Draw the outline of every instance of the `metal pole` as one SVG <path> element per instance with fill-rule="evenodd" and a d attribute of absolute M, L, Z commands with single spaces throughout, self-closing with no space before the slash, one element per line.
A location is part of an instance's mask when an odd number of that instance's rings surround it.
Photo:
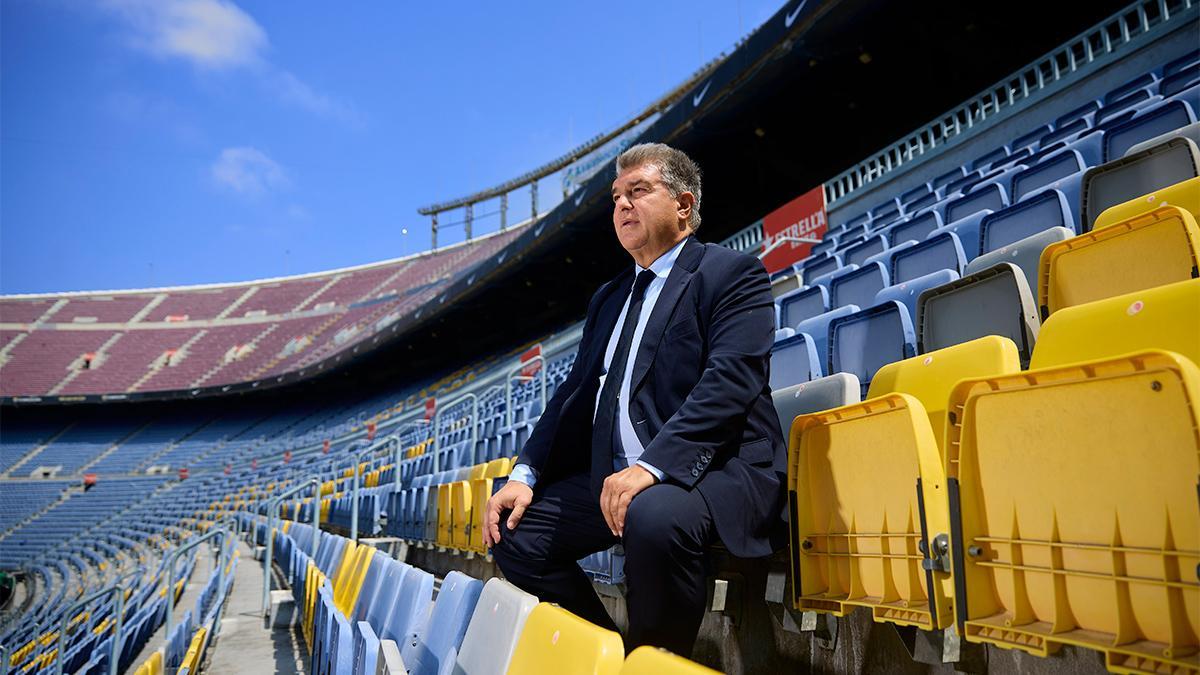
<path fill-rule="evenodd" d="M 455 399 L 444 406 L 439 405 L 435 414 L 433 430 L 434 441 L 433 444 L 434 449 L 433 472 L 438 473 L 440 464 L 440 421 L 443 410 L 451 408 L 457 405 L 464 400 L 470 399 L 472 403 L 472 412 L 471 416 L 472 428 L 472 456 L 474 459 L 474 454 L 475 428 L 477 420 L 478 408 L 478 397 L 473 393 L 467 393 Z"/>
<path fill-rule="evenodd" d="M 513 420 L 512 389 L 512 380 L 526 367 L 536 362 L 541 362 L 542 366 L 540 370 L 542 382 L 542 394 L 543 406 L 546 406 L 546 396 L 547 390 L 546 375 L 547 363 L 543 355 L 538 354 L 526 361 L 519 364 L 509 371 L 505 381 L 506 397 L 506 426 L 511 427 Z M 522 379 L 532 379 L 525 376 L 521 376 Z"/>
<path fill-rule="evenodd" d="M 357 543 L 358 535 L 358 524 L 359 506 L 358 501 L 360 486 L 359 470 L 360 464 L 359 457 L 365 454 L 371 453 L 377 449 L 388 444 L 393 443 L 398 446 L 400 441 L 394 434 L 370 446 L 352 454 L 354 459 L 353 476 L 351 532 L 351 540 Z M 400 472 L 398 462 L 395 467 L 396 473 Z"/>
<path fill-rule="evenodd" d="M 167 605 L 165 623 L 164 645 L 168 645 L 173 627 L 173 612 L 175 604 L 175 563 L 179 556 L 206 541 L 219 535 L 222 549 L 229 536 L 229 531 L 224 528 L 215 528 L 172 551 L 168 556 L 166 564 L 168 581 L 167 592 Z M 223 574 L 218 577 L 218 589 L 220 595 L 224 596 L 224 581 Z M 221 551 L 218 549 L 218 570 L 222 570 L 222 564 L 220 560 Z"/>
<path fill-rule="evenodd" d="M 312 521 L 313 531 L 312 558 L 316 558 L 319 531 L 320 505 L 320 493 L 321 481 L 319 476 L 314 476 L 270 499 L 268 504 L 266 546 L 264 565 L 263 592 L 261 610 L 265 617 L 269 607 L 269 598 L 273 552 L 273 534 L 279 506 L 285 498 L 297 493 L 307 487 L 312 486 L 314 493 L 313 498 Z"/>
<path fill-rule="evenodd" d="M 63 615 L 61 619 L 57 644 L 56 663 L 56 675 L 62 675 L 64 667 L 65 651 L 65 637 L 69 622 L 77 610 L 89 604 L 96 599 L 117 593 L 113 638 L 111 644 L 109 675 L 116 675 L 118 671 L 118 661 L 121 652 L 122 626 L 124 610 L 124 587 L 117 582 L 109 586 L 90 595 L 73 604 Z"/>

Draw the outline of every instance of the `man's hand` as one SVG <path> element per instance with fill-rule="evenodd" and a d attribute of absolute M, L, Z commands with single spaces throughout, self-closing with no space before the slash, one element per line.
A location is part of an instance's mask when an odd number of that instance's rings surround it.
<path fill-rule="evenodd" d="M 528 485 L 519 481 L 510 480 L 494 495 L 488 500 L 485 510 L 485 519 L 483 537 L 485 547 L 492 547 L 500 541 L 500 532 L 499 525 L 500 515 L 503 510 L 513 509 L 506 524 L 510 530 L 516 528 L 526 509 L 531 502 L 533 491 Z"/>
<path fill-rule="evenodd" d="M 600 507 L 610 531 L 617 537 L 623 536 L 626 512 L 631 501 L 637 494 L 656 483 L 657 479 L 648 471 L 640 465 L 635 464 L 609 476 L 604 480 L 600 501 Z"/>

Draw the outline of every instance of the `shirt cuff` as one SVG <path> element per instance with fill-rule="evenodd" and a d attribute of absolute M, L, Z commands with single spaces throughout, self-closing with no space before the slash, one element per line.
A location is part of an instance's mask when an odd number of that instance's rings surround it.
<path fill-rule="evenodd" d="M 519 463 L 512 468 L 508 479 L 511 481 L 515 481 L 523 483 L 533 489 L 537 481 L 537 473 L 529 464 Z"/>
<path fill-rule="evenodd" d="M 640 466 L 653 475 L 661 484 L 665 479 L 665 473 L 646 462 L 640 460 L 636 461 L 636 465 Z"/>

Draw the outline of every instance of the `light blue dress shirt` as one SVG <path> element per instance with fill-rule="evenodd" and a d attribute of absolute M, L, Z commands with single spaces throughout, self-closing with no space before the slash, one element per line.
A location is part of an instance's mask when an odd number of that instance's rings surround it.
<path fill-rule="evenodd" d="M 652 474 L 661 482 L 665 476 L 662 471 L 638 459 L 645 450 L 634 430 L 628 411 L 629 390 L 633 366 L 645 327 L 669 275 L 687 239 L 687 237 L 653 262 L 648 269 L 656 275 L 646 288 L 642 306 L 632 338 L 629 360 L 626 365 L 618 399 L 618 425 L 624 456 L 614 457 L 614 471 L 620 471 L 636 463 Z M 608 371 L 622 330 L 630 299 L 628 294 L 608 341 L 604 359 L 604 372 Z M 521 482 L 533 487 L 537 479 L 537 472 L 527 464 L 521 463 L 513 467 L 508 480 Z M 599 379 L 599 386 L 594 407 L 598 406 L 606 375 L 602 374 Z M 646 268 L 635 264 L 634 277 Z"/>

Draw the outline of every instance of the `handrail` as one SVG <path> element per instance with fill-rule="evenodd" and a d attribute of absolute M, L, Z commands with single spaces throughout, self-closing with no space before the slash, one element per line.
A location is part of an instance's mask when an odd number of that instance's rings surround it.
<path fill-rule="evenodd" d="M 175 605 L 175 563 L 179 556 L 206 541 L 220 535 L 221 538 L 215 561 L 218 578 L 218 587 L 219 597 L 223 597 L 225 590 L 223 569 L 225 564 L 221 559 L 225 543 L 229 540 L 229 531 L 224 528 L 215 528 L 177 548 L 168 555 L 166 562 L 166 567 L 168 582 L 166 593 L 167 597 L 167 605 L 165 623 L 164 644 L 169 644 L 173 627 L 173 613 Z"/>
<path fill-rule="evenodd" d="M 322 482 L 319 476 L 312 477 L 272 498 L 268 501 L 266 547 L 264 562 L 263 595 L 261 611 L 265 617 L 269 609 L 269 599 L 273 552 L 273 534 L 275 527 L 274 523 L 278 515 L 279 506 L 285 498 L 297 493 L 309 486 L 313 486 L 312 521 L 313 532 L 312 543 L 312 558 L 316 559 L 319 541 L 320 505 L 320 490 Z"/>
<path fill-rule="evenodd" d="M 360 457 L 365 454 L 372 453 L 380 447 L 390 444 L 396 448 L 395 454 L 397 458 L 394 469 L 398 478 L 399 472 L 399 453 L 400 441 L 398 436 L 393 435 L 351 454 L 354 458 L 352 500 L 351 529 L 351 541 L 358 542 L 358 523 L 359 507 L 358 500 L 360 488 Z"/>
<path fill-rule="evenodd" d="M 444 406 L 439 405 L 435 413 L 433 427 L 433 472 L 438 473 L 440 462 L 440 438 L 441 434 L 440 425 L 441 416 L 444 410 L 454 407 L 465 400 L 470 399 L 472 406 L 471 418 L 472 438 L 471 450 L 473 460 L 476 452 L 478 417 L 478 396 L 472 392 L 460 396 Z"/>
<path fill-rule="evenodd" d="M 543 408 L 547 405 L 547 377 L 548 363 L 543 355 L 538 354 L 510 369 L 505 380 L 506 399 L 506 426 L 511 428 L 513 420 L 512 391 L 512 380 L 525 368 L 536 362 L 543 364 L 539 370 L 541 377 L 542 402 Z M 526 379 L 533 379 L 529 376 L 520 376 Z"/>
<path fill-rule="evenodd" d="M 813 237 L 802 237 L 787 236 L 783 237 L 778 237 L 774 239 L 770 246 L 766 247 L 757 257 L 762 260 L 773 251 L 786 243 L 815 244 L 820 243 L 820 240 Z"/>
<path fill-rule="evenodd" d="M 96 599 L 116 593 L 117 597 L 114 624 L 114 631 L 110 649 L 109 670 L 109 675 L 116 675 L 118 671 L 118 662 L 121 652 L 123 615 L 124 613 L 125 587 L 118 583 L 114 583 L 89 595 L 75 603 L 64 613 L 60 622 L 56 656 L 56 675 L 62 675 L 64 667 L 65 653 L 65 637 L 70 620 L 77 610 L 88 605 Z"/>

